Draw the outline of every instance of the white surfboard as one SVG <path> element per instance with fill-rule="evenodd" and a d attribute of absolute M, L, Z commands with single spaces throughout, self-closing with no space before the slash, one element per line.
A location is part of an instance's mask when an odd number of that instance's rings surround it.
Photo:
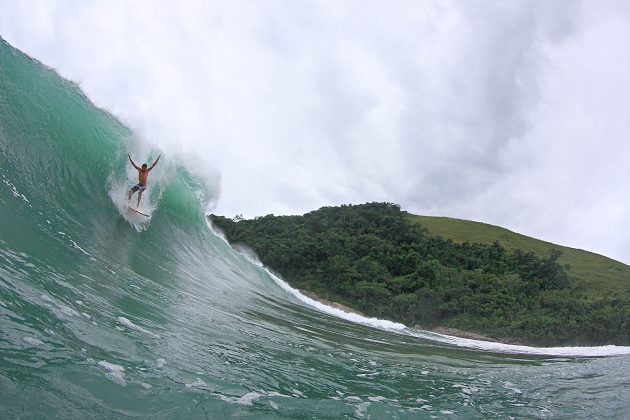
<path fill-rule="evenodd" d="M 150 217 L 149 215 L 142 212 L 130 206 L 129 205 L 129 209 L 137 213 L 146 217 Z"/>

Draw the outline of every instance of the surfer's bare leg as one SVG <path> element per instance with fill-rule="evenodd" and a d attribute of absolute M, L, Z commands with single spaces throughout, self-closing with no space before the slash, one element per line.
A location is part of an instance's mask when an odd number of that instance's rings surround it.
<path fill-rule="evenodd" d="M 133 192 L 133 189 L 130 189 L 128 193 L 128 201 L 130 202 Z"/>
<path fill-rule="evenodd" d="M 138 191 L 138 195 L 137 206 L 136 208 L 139 208 L 142 195 L 142 191 Z"/>

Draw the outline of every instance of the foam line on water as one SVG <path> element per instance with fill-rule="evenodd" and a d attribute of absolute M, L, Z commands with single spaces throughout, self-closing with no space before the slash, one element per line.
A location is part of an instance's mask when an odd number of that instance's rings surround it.
<path fill-rule="evenodd" d="M 572 357 L 600 357 L 630 355 L 630 347 L 610 345 L 603 346 L 583 347 L 574 346 L 572 347 L 537 347 L 502 343 L 464 338 L 426 331 L 416 331 L 409 329 L 405 331 L 413 336 L 462 347 L 486 351 L 516 354 L 525 354 L 551 356 Z"/>
<path fill-rule="evenodd" d="M 356 323 L 370 326 L 382 329 L 391 330 L 396 330 L 401 331 L 408 328 L 403 324 L 371 317 L 367 317 L 357 314 L 344 311 L 341 309 L 329 306 L 304 295 L 298 290 L 293 288 L 284 281 L 270 271 L 260 263 L 252 262 L 263 268 L 280 287 L 308 305 L 328 314 Z"/>

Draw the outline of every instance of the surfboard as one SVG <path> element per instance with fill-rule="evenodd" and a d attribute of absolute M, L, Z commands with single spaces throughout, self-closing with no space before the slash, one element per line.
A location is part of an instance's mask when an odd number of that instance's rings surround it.
<path fill-rule="evenodd" d="M 129 209 L 137 213 L 146 217 L 150 217 L 149 215 L 142 212 L 129 206 Z"/>

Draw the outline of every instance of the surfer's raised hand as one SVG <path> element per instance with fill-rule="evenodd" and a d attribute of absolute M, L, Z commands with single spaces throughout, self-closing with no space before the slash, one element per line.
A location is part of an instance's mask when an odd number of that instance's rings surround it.
<path fill-rule="evenodd" d="M 138 166 L 132 159 L 129 153 L 128 152 L 128 157 L 132 165 L 138 170 L 140 170 L 140 166 L 139 168 Z"/>
<path fill-rule="evenodd" d="M 154 162 L 149 168 L 149 170 L 153 169 L 153 168 L 158 162 L 161 156 L 161 153 Z"/>

